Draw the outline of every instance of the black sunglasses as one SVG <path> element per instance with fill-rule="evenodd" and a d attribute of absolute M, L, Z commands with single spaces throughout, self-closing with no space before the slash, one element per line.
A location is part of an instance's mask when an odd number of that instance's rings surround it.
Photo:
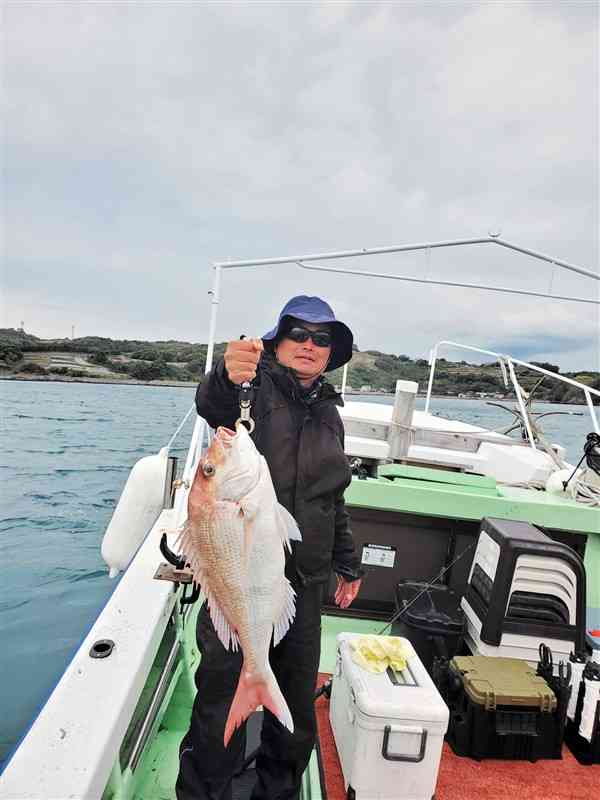
<path fill-rule="evenodd" d="M 300 326 L 295 326 L 285 333 L 285 337 L 297 343 L 304 343 L 310 338 L 316 347 L 329 347 L 332 343 L 332 337 L 329 331 L 312 331 Z"/>

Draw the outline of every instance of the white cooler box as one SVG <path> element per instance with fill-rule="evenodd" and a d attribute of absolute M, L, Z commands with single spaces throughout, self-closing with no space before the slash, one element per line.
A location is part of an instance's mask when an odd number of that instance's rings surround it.
<path fill-rule="evenodd" d="M 338 650 L 330 704 L 330 719 L 348 795 L 359 800 L 430 800 L 434 794 L 441 756 L 444 735 L 448 727 L 449 710 L 408 640 L 401 640 L 413 655 L 409 657 L 406 669 L 400 673 L 371 673 L 358 666 L 352 659 L 349 640 L 358 638 L 358 634 L 342 633 L 337 636 Z"/>

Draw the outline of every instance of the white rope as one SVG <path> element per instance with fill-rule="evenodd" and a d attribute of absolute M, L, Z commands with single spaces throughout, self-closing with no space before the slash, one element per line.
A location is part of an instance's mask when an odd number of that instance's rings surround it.
<path fill-rule="evenodd" d="M 173 443 L 183 428 L 185 424 L 190 416 L 192 412 L 196 410 L 196 407 L 194 403 L 188 411 L 182 421 L 169 441 L 167 445 L 167 450 L 170 450 Z"/>
<path fill-rule="evenodd" d="M 574 493 L 576 501 L 586 505 L 595 506 L 600 506 L 600 489 L 584 482 L 577 477 L 575 480 L 575 489 Z"/>

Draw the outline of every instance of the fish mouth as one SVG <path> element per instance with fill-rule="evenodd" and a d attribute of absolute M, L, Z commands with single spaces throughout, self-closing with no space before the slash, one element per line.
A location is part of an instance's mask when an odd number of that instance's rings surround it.
<path fill-rule="evenodd" d="M 218 426 L 216 433 L 216 437 L 222 445 L 226 447 L 230 447 L 233 441 L 237 435 L 237 431 L 234 431 L 228 428 L 223 426 Z"/>

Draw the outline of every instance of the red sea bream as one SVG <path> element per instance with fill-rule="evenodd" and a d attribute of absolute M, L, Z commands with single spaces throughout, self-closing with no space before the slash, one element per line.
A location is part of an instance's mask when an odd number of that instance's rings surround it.
<path fill-rule="evenodd" d="M 270 710 L 286 728 L 293 732 L 293 719 L 269 663 L 269 649 L 272 638 L 276 646 L 286 633 L 295 615 L 295 594 L 284 573 L 285 559 L 284 547 L 290 548 L 290 539 L 301 539 L 296 522 L 286 509 L 278 503 L 266 461 L 256 449 L 245 427 L 239 423 L 235 432 L 222 427 L 218 429 L 209 448 L 199 463 L 188 499 L 188 517 L 179 538 L 180 547 L 207 599 L 213 625 L 224 647 L 234 650 L 241 646 L 243 663 L 237 688 L 225 727 L 224 740 L 225 747 L 236 728 L 260 705 Z"/>

